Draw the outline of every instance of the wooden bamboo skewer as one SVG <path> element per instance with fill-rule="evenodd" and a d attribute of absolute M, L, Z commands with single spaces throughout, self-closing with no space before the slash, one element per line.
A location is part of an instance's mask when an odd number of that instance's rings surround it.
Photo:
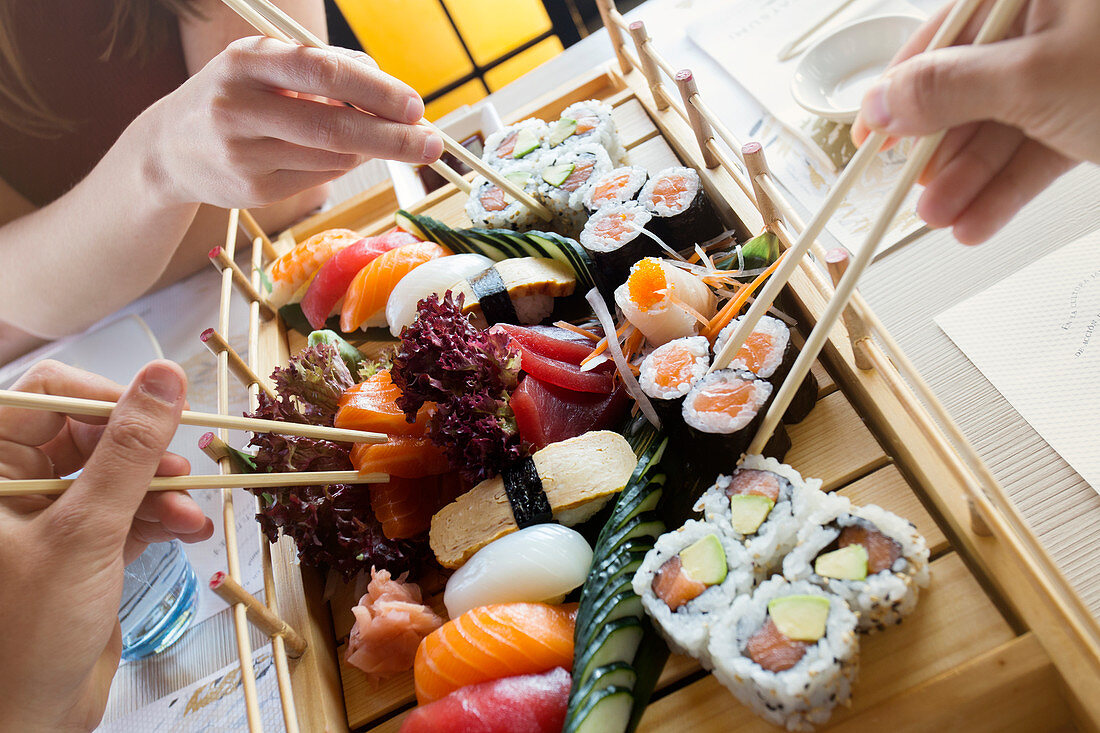
<path fill-rule="evenodd" d="M 868 356 L 863 342 L 871 336 L 866 323 L 849 302 L 843 313 L 843 319 L 852 347 L 854 359 L 858 368 L 864 370 L 876 368 Z M 836 247 L 825 254 L 825 263 L 834 285 L 838 285 L 849 266 L 850 253 L 844 247 Z"/>
<path fill-rule="evenodd" d="M 712 169 L 720 165 L 720 160 L 708 146 L 707 142 L 715 137 L 711 126 L 695 107 L 691 103 L 691 98 L 699 93 L 692 72 L 688 69 L 680 69 L 673 78 L 681 95 L 689 122 L 699 144 L 704 163 L 708 169 Z"/>
<path fill-rule="evenodd" d="M 241 603 L 246 607 L 249 620 L 258 628 L 271 638 L 284 640 L 286 651 L 293 657 L 300 657 L 307 647 L 305 639 L 282 619 L 272 613 L 270 609 L 258 600 L 224 572 L 218 571 L 210 578 L 209 588 L 230 605 Z"/>
<path fill-rule="evenodd" d="M 607 0 L 597 0 L 597 6 L 602 23 L 608 34 L 623 74 L 629 74 L 633 67 L 630 61 L 624 56 L 622 48 L 624 44 L 621 30 L 612 17 L 612 9 Z"/>
<path fill-rule="evenodd" d="M 250 733 L 261 733 L 263 728 L 258 698 L 252 647 L 248 632 L 247 608 L 244 603 L 237 602 L 232 605 L 237 649 L 240 664 L 242 688 L 245 702 L 247 720 Z M 222 488 L 222 513 L 228 575 L 240 585 L 241 575 L 232 488 Z M 232 267 L 223 267 L 219 307 L 218 330 L 228 333 L 230 329 L 229 311 L 232 295 L 234 273 Z M 227 351 L 217 354 L 217 399 L 218 413 L 228 417 L 229 409 L 228 377 L 229 373 Z M 224 250 L 229 262 L 233 260 L 239 220 L 239 210 L 233 209 L 230 213 Z M 220 473 L 224 475 L 233 473 L 231 459 L 227 456 L 218 462 Z M 219 428 L 218 437 L 224 442 L 229 442 L 226 428 Z"/>
<path fill-rule="evenodd" d="M 378 473 L 362 473 L 351 470 L 343 471 L 275 473 L 249 473 L 206 474 L 153 478 L 147 488 L 149 492 L 244 488 L 276 488 L 301 485 L 364 484 L 383 483 L 389 480 L 388 474 Z M 58 495 L 67 490 L 77 479 L 13 479 L 0 481 L 0 496 L 45 495 Z M 228 453 L 222 455 L 217 444 L 209 444 L 207 448 L 211 456 L 218 455 L 219 462 L 228 459 Z"/>
<path fill-rule="evenodd" d="M 258 289 L 253 287 L 250 281 L 228 253 L 224 247 L 215 247 L 209 252 L 208 256 L 213 266 L 220 271 L 228 269 L 231 274 L 233 283 L 242 294 L 247 301 L 259 303 L 266 317 L 270 318 L 274 316 L 275 310 L 260 293 Z"/>
<path fill-rule="evenodd" d="M 216 356 L 223 351 L 228 354 L 229 369 L 246 389 L 255 386 L 265 392 L 272 401 L 276 400 L 276 395 L 267 385 L 240 356 L 216 329 L 208 328 L 200 334 L 200 341 Z M 250 301 L 250 310 L 254 309 L 258 312 L 260 305 L 257 301 Z"/>
<path fill-rule="evenodd" d="M 418 123 L 441 136 L 445 149 L 476 172 L 505 191 L 546 222 L 554 218 L 549 210 L 515 183 L 494 170 L 431 122 L 422 118 Z M 328 48 L 327 44 L 268 0 L 222 0 L 251 24 L 254 14 L 241 12 L 247 7 L 276 27 L 286 36 L 301 45 L 316 48 Z M 438 161 L 430 166 L 453 183 L 453 177 L 462 178 L 445 164 Z M 261 33 L 266 33 L 265 29 L 253 24 Z"/>
<path fill-rule="evenodd" d="M 636 46 L 642 72 L 645 77 L 657 108 L 660 111 L 667 109 L 670 105 L 670 101 L 661 82 L 658 67 L 653 54 L 647 53 L 645 48 L 649 38 L 643 22 L 639 20 L 630 23 L 628 30 Z"/>
<path fill-rule="evenodd" d="M 269 260 L 276 260 L 278 255 L 271 240 L 263 230 L 250 212 L 246 209 L 240 209 L 239 212 L 241 229 L 253 240 L 260 237 L 263 256 Z M 253 286 L 258 292 L 260 287 L 257 277 L 253 277 Z M 252 268 L 262 267 L 262 260 L 257 263 L 254 259 Z"/>
<path fill-rule="evenodd" d="M 781 216 L 772 199 L 757 183 L 757 178 L 770 175 L 762 145 L 756 141 L 751 141 L 742 146 L 741 151 L 743 162 L 749 174 L 757 206 L 763 220 L 766 229 L 773 232 L 777 223 L 781 220 Z"/>
<path fill-rule="evenodd" d="M 778 294 L 813 243 L 824 229 L 825 225 L 852 187 L 862 176 L 887 140 L 886 133 L 874 132 L 867 139 L 841 174 L 826 200 L 800 235 L 794 246 L 790 249 L 776 272 L 768 279 L 752 304 L 722 349 L 716 356 L 709 371 L 726 368 L 746 339 L 753 331 L 762 316 L 773 304 Z M 951 45 L 983 0 L 961 0 L 951 11 L 925 49 L 934 50 Z"/>
<path fill-rule="evenodd" d="M 389 436 L 377 433 L 238 416 L 183 410 L 181 416 L 181 424 L 222 429 L 288 435 L 340 442 L 365 443 L 385 443 Z M 32 409 L 74 415 L 109 417 L 117 406 L 114 402 L 5 390 L 0 390 L 0 405 L 24 409 Z M 226 354 L 222 352 L 219 358 Z"/>

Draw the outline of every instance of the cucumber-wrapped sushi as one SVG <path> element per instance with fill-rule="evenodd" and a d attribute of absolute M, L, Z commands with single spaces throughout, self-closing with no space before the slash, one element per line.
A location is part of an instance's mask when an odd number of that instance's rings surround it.
<path fill-rule="evenodd" d="M 639 201 L 654 217 L 654 231 L 667 243 L 675 249 L 680 249 L 709 240 L 723 231 L 724 227 L 714 211 L 702 187 L 700 177 L 694 169 L 686 167 L 671 167 L 661 171 L 650 179 L 643 188 L 639 196 Z"/>
<path fill-rule="evenodd" d="M 655 349 L 646 356 L 640 366 L 639 382 L 642 390 L 650 399 L 661 420 L 665 430 L 669 431 L 682 423 L 682 400 L 697 380 L 704 376 L 710 364 L 709 343 L 704 336 L 692 336 L 675 339 Z"/>
<path fill-rule="evenodd" d="M 569 236 L 573 236 L 582 229 L 587 216 L 584 206 L 585 197 L 597 178 L 611 169 L 612 164 L 604 148 L 594 143 L 584 143 L 550 152 L 540 160 L 541 172 L 537 191 L 543 203 L 556 216 L 559 227 Z"/>
<path fill-rule="evenodd" d="M 631 266 L 647 256 L 661 256 L 663 251 L 648 229 L 653 216 L 634 201 L 621 204 L 608 204 L 590 217 L 580 233 L 579 242 L 591 256 L 608 297 L 615 287 L 627 280 Z"/>
<path fill-rule="evenodd" d="M 505 127 L 489 135 L 485 142 L 485 148 L 482 157 L 484 162 L 496 168 L 503 168 L 516 161 L 525 160 L 535 163 L 547 150 L 547 141 L 549 134 L 549 126 L 542 119 L 532 118 Z"/>
<path fill-rule="evenodd" d="M 465 208 L 466 214 L 475 227 L 495 229 L 509 229 L 519 232 L 529 231 L 541 225 L 541 221 L 533 211 L 492 182 L 481 176 L 476 176 L 471 183 L 470 195 Z M 534 161 L 520 161 L 501 168 L 503 175 L 531 195 L 535 197 L 538 187 L 538 167 Z"/>
<path fill-rule="evenodd" d="M 752 560 L 757 578 L 762 579 L 780 570 L 783 558 L 795 545 L 802 520 L 813 506 L 823 498 L 820 479 L 804 479 L 792 468 L 774 459 L 758 455 L 747 455 L 732 475 L 719 475 L 715 483 L 697 500 L 694 510 L 703 513 L 704 519 L 737 541 L 744 542 Z"/>
<path fill-rule="evenodd" d="M 789 326 L 778 318 L 763 316 L 730 362 L 728 367 L 736 369 L 746 369 L 767 380 L 778 390 L 789 373 L 799 353 L 792 340 Z M 793 424 L 805 419 L 816 403 L 819 387 L 813 373 L 809 372 L 799 386 L 794 398 L 784 415 L 784 423 Z M 740 316 L 722 329 L 714 345 L 715 354 L 719 353 L 742 321 Z"/>
<path fill-rule="evenodd" d="M 572 104 L 563 111 L 559 119 L 550 125 L 546 143 L 549 150 L 555 152 L 560 149 L 574 146 L 583 143 L 597 144 L 604 148 L 613 164 L 617 166 L 625 162 L 626 152 L 619 138 L 616 126 L 612 117 L 612 107 L 598 100 L 587 100 Z"/>
<path fill-rule="evenodd" d="M 819 504 L 810 514 L 799 532 L 797 545 L 783 561 L 783 574 L 790 580 L 807 580 L 844 598 L 858 615 L 860 631 L 876 631 L 898 623 L 916 607 L 920 587 L 926 587 L 929 581 L 929 551 L 925 540 L 908 521 L 875 505 L 855 506 L 843 496 L 827 495 L 828 500 Z"/>
<path fill-rule="evenodd" d="M 751 563 L 744 547 L 708 523 L 689 519 L 683 526 L 658 538 L 653 549 L 647 553 L 633 580 L 634 591 L 642 598 L 643 606 L 673 650 L 695 657 L 707 668 L 711 665 L 707 642 L 717 616 L 739 596 L 751 591 L 754 581 Z"/>
<path fill-rule="evenodd" d="M 590 213 L 594 213 L 605 206 L 636 200 L 640 192 L 648 180 L 648 174 L 646 169 L 637 166 L 616 168 L 595 179 L 592 187 L 588 190 L 584 202 L 586 210 Z"/>
<path fill-rule="evenodd" d="M 837 704 L 847 704 L 858 669 L 858 649 L 857 618 L 843 599 L 805 581 L 789 582 L 779 576 L 761 584 L 753 594 L 740 597 L 713 625 L 708 647 L 716 678 L 740 701 L 767 721 L 794 731 L 811 731 L 814 725 L 826 722 Z"/>

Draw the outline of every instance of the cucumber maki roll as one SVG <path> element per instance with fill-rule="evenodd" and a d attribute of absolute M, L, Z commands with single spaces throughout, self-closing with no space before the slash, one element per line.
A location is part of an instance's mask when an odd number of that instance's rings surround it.
<path fill-rule="evenodd" d="M 550 126 L 547 138 L 547 146 L 552 152 L 582 143 L 591 143 L 599 145 L 604 148 L 615 166 L 622 165 L 626 159 L 626 152 L 619 138 L 618 132 L 612 116 L 612 107 L 598 100 L 587 100 L 572 104 L 563 111 L 559 119 Z"/>
<path fill-rule="evenodd" d="M 859 615 L 860 631 L 873 632 L 898 623 L 916 608 L 920 588 L 929 583 L 929 551 L 925 540 L 908 521 L 875 505 L 856 507 L 845 497 L 827 494 L 828 499 L 813 510 L 799 532 L 797 544 L 784 560 L 783 573 L 789 580 L 807 580 L 844 598 Z"/>
<path fill-rule="evenodd" d="M 812 731 L 814 725 L 826 722 L 837 705 L 846 705 L 851 697 L 851 689 L 858 672 L 858 651 L 857 617 L 843 599 L 805 581 L 789 582 L 780 576 L 761 583 L 752 595 L 741 596 L 713 624 L 707 651 L 713 660 L 715 677 L 740 701 L 765 720 L 793 731 Z"/>
<path fill-rule="evenodd" d="M 471 192 L 465 208 L 466 214 L 475 227 L 494 229 L 509 229 L 519 232 L 524 232 L 537 228 L 541 223 L 537 215 L 498 186 L 481 176 L 476 176 L 471 183 Z M 536 194 L 538 182 L 537 167 L 533 161 L 513 163 L 502 168 L 503 175 L 532 196 Z"/>
<path fill-rule="evenodd" d="M 485 148 L 482 157 L 484 162 L 498 169 L 520 160 L 535 162 L 547 151 L 547 140 L 549 133 L 549 126 L 541 119 L 531 118 L 503 128 L 489 135 L 485 142 Z"/>
<path fill-rule="evenodd" d="M 642 599 L 643 606 L 673 650 L 697 658 L 707 669 L 712 666 L 707 650 L 707 642 L 718 613 L 727 608 L 738 597 L 751 591 L 754 582 L 751 564 L 744 546 L 719 533 L 717 528 L 704 522 L 689 519 L 683 526 L 658 538 L 653 549 L 648 552 L 633 579 L 633 589 Z"/>
<path fill-rule="evenodd" d="M 675 249 L 680 250 L 710 239 L 721 233 L 724 229 L 702 187 L 699 175 L 694 169 L 686 167 L 672 167 L 663 170 L 651 178 L 639 194 L 639 201 L 654 217 L 654 232 Z"/>
<path fill-rule="evenodd" d="M 604 206 L 615 204 L 620 204 L 635 200 L 648 180 L 648 172 L 643 168 L 635 166 L 616 168 L 597 178 L 588 192 L 584 201 L 585 208 L 590 213 L 594 213 Z"/>
<path fill-rule="evenodd" d="M 580 245 L 590 254 L 602 281 L 608 289 L 607 296 L 620 284 L 626 281 L 634 264 L 648 256 L 661 256 L 663 252 L 659 244 L 647 233 L 653 216 L 634 201 L 621 204 L 609 204 L 589 218 L 579 236 Z"/>
<path fill-rule="evenodd" d="M 676 339 L 656 348 L 645 357 L 640 366 L 639 382 L 642 390 L 650 399 L 661 420 L 666 433 L 682 423 L 682 400 L 696 381 L 704 376 L 710 364 L 708 340 L 700 335 Z"/>
<path fill-rule="evenodd" d="M 542 201 L 555 216 L 562 231 L 571 237 L 581 230 L 587 216 L 584 207 L 584 198 L 597 178 L 611 169 L 612 165 L 604 148 L 594 143 L 584 143 L 552 152 L 540 159 L 541 171 L 537 190 Z"/>

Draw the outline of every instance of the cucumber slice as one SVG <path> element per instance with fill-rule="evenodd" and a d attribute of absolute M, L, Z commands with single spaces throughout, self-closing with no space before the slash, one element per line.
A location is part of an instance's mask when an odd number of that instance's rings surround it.
<path fill-rule="evenodd" d="M 568 163 L 566 164 L 558 164 L 549 166 L 543 169 L 542 176 L 543 180 L 552 186 L 559 187 L 566 181 L 573 172 L 576 164 Z"/>
<path fill-rule="evenodd" d="M 578 679 L 578 671 L 581 679 L 589 678 L 596 668 L 618 661 L 628 662 L 633 659 L 643 636 L 643 627 L 640 619 L 636 617 L 624 617 L 616 620 L 600 628 L 583 652 L 574 662 L 574 679 Z"/>
<path fill-rule="evenodd" d="M 577 127 L 577 123 L 575 119 L 567 118 L 562 118 L 555 123 L 549 137 L 548 141 L 549 147 L 555 147 L 563 142 L 575 133 Z"/>
<path fill-rule="evenodd" d="M 637 674 L 633 668 L 624 663 L 615 663 L 595 669 L 592 676 L 579 688 L 571 691 L 570 697 L 575 703 L 570 709 L 573 714 L 588 709 L 592 700 L 604 690 L 613 687 L 632 690 L 637 681 Z M 563 730 L 567 731 L 574 730 L 575 724 L 581 722 L 574 717 L 566 718 Z"/>
<path fill-rule="evenodd" d="M 597 544 L 612 549 L 630 539 L 647 537 L 654 538 L 665 532 L 665 526 L 655 512 L 644 512 L 629 519 L 611 533 L 606 539 L 601 537 Z"/>
<path fill-rule="evenodd" d="M 628 573 L 624 577 L 620 577 L 610 583 L 601 590 L 597 597 L 591 599 L 591 604 L 586 602 L 583 615 L 579 610 L 575 626 L 575 632 L 574 636 L 576 643 L 580 644 L 582 638 L 586 637 L 591 628 L 590 624 L 593 619 L 606 615 L 610 604 L 622 600 L 623 594 L 635 595 L 632 590 L 633 573 Z"/>
<path fill-rule="evenodd" d="M 602 604 L 597 612 L 593 615 L 582 625 L 579 619 L 576 627 L 575 638 L 577 644 L 586 645 L 597 632 L 607 624 L 623 618 L 641 618 L 644 612 L 641 598 L 633 590 L 631 586 Z"/>
<path fill-rule="evenodd" d="M 624 687 L 612 686 L 596 691 L 588 698 L 587 703 L 572 720 L 567 721 L 562 733 L 605 733 L 626 730 L 632 714 L 634 702 L 632 690 Z"/>
<path fill-rule="evenodd" d="M 533 151 L 539 147 L 539 140 L 536 134 L 530 128 L 524 128 L 519 131 L 516 137 L 513 153 L 513 159 L 520 159 Z"/>
<path fill-rule="evenodd" d="M 414 216 L 403 210 L 399 210 L 395 215 L 395 224 L 401 229 L 414 235 L 423 240 L 432 241 L 432 237 L 428 235 Z"/>
<path fill-rule="evenodd" d="M 591 568 L 588 577 L 593 578 L 599 577 L 608 582 L 617 576 L 634 570 L 628 570 L 625 566 L 637 560 L 643 559 L 645 555 L 653 546 L 654 542 L 652 538 L 633 538 L 620 545 L 616 552 L 603 558 Z"/>

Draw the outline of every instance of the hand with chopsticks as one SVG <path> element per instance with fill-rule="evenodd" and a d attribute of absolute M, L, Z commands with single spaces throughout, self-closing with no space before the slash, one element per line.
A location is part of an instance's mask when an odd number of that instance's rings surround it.
<path fill-rule="evenodd" d="M 142 552 L 146 544 L 176 538 L 191 542 L 209 538 L 214 526 L 185 493 L 145 494 L 153 475 L 179 475 L 190 470 L 185 458 L 165 452 L 185 404 L 186 379 L 181 369 L 169 361 L 149 363 L 126 390 L 106 379 L 48 361 L 33 368 L 18 384 L 16 389 L 119 402 L 110 419 L 69 417 L 42 411 L 0 408 L 0 478 L 48 478 L 84 469 L 70 489 L 61 497 L 23 496 L 0 500 L 0 654 L 0 688 L 4 689 L 4 703 L 0 705 L 0 731 L 83 730 L 95 728 L 104 710 L 108 690 L 120 658 L 121 637 L 117 613 L 122 593 L 124 565 Z"/>
<path fill-rule="evenodd" d="M 999 230 L 1028 202 L 1079 161 L 1100 161 L 1100 3 L 1084 0 L 1031 0 L 1023 9 L 1007 40 L 983 46 L 958 46 L 920 54 L 954 2 L 948 4 L 923 25 L 898 54 L 884 79 L 868 92 L 851 134 L 860 144 L 872 129 L 899 136 L 922 135 L 951 128 L 921 176 L 925 188 L 918 205 L 918 213 L 932 227 L 953 227 L 955 237 L 965 245 L 983 242 Z M 959 38 L 959 43 L 970 43 L 993 3 L 986 2 Z"/>

